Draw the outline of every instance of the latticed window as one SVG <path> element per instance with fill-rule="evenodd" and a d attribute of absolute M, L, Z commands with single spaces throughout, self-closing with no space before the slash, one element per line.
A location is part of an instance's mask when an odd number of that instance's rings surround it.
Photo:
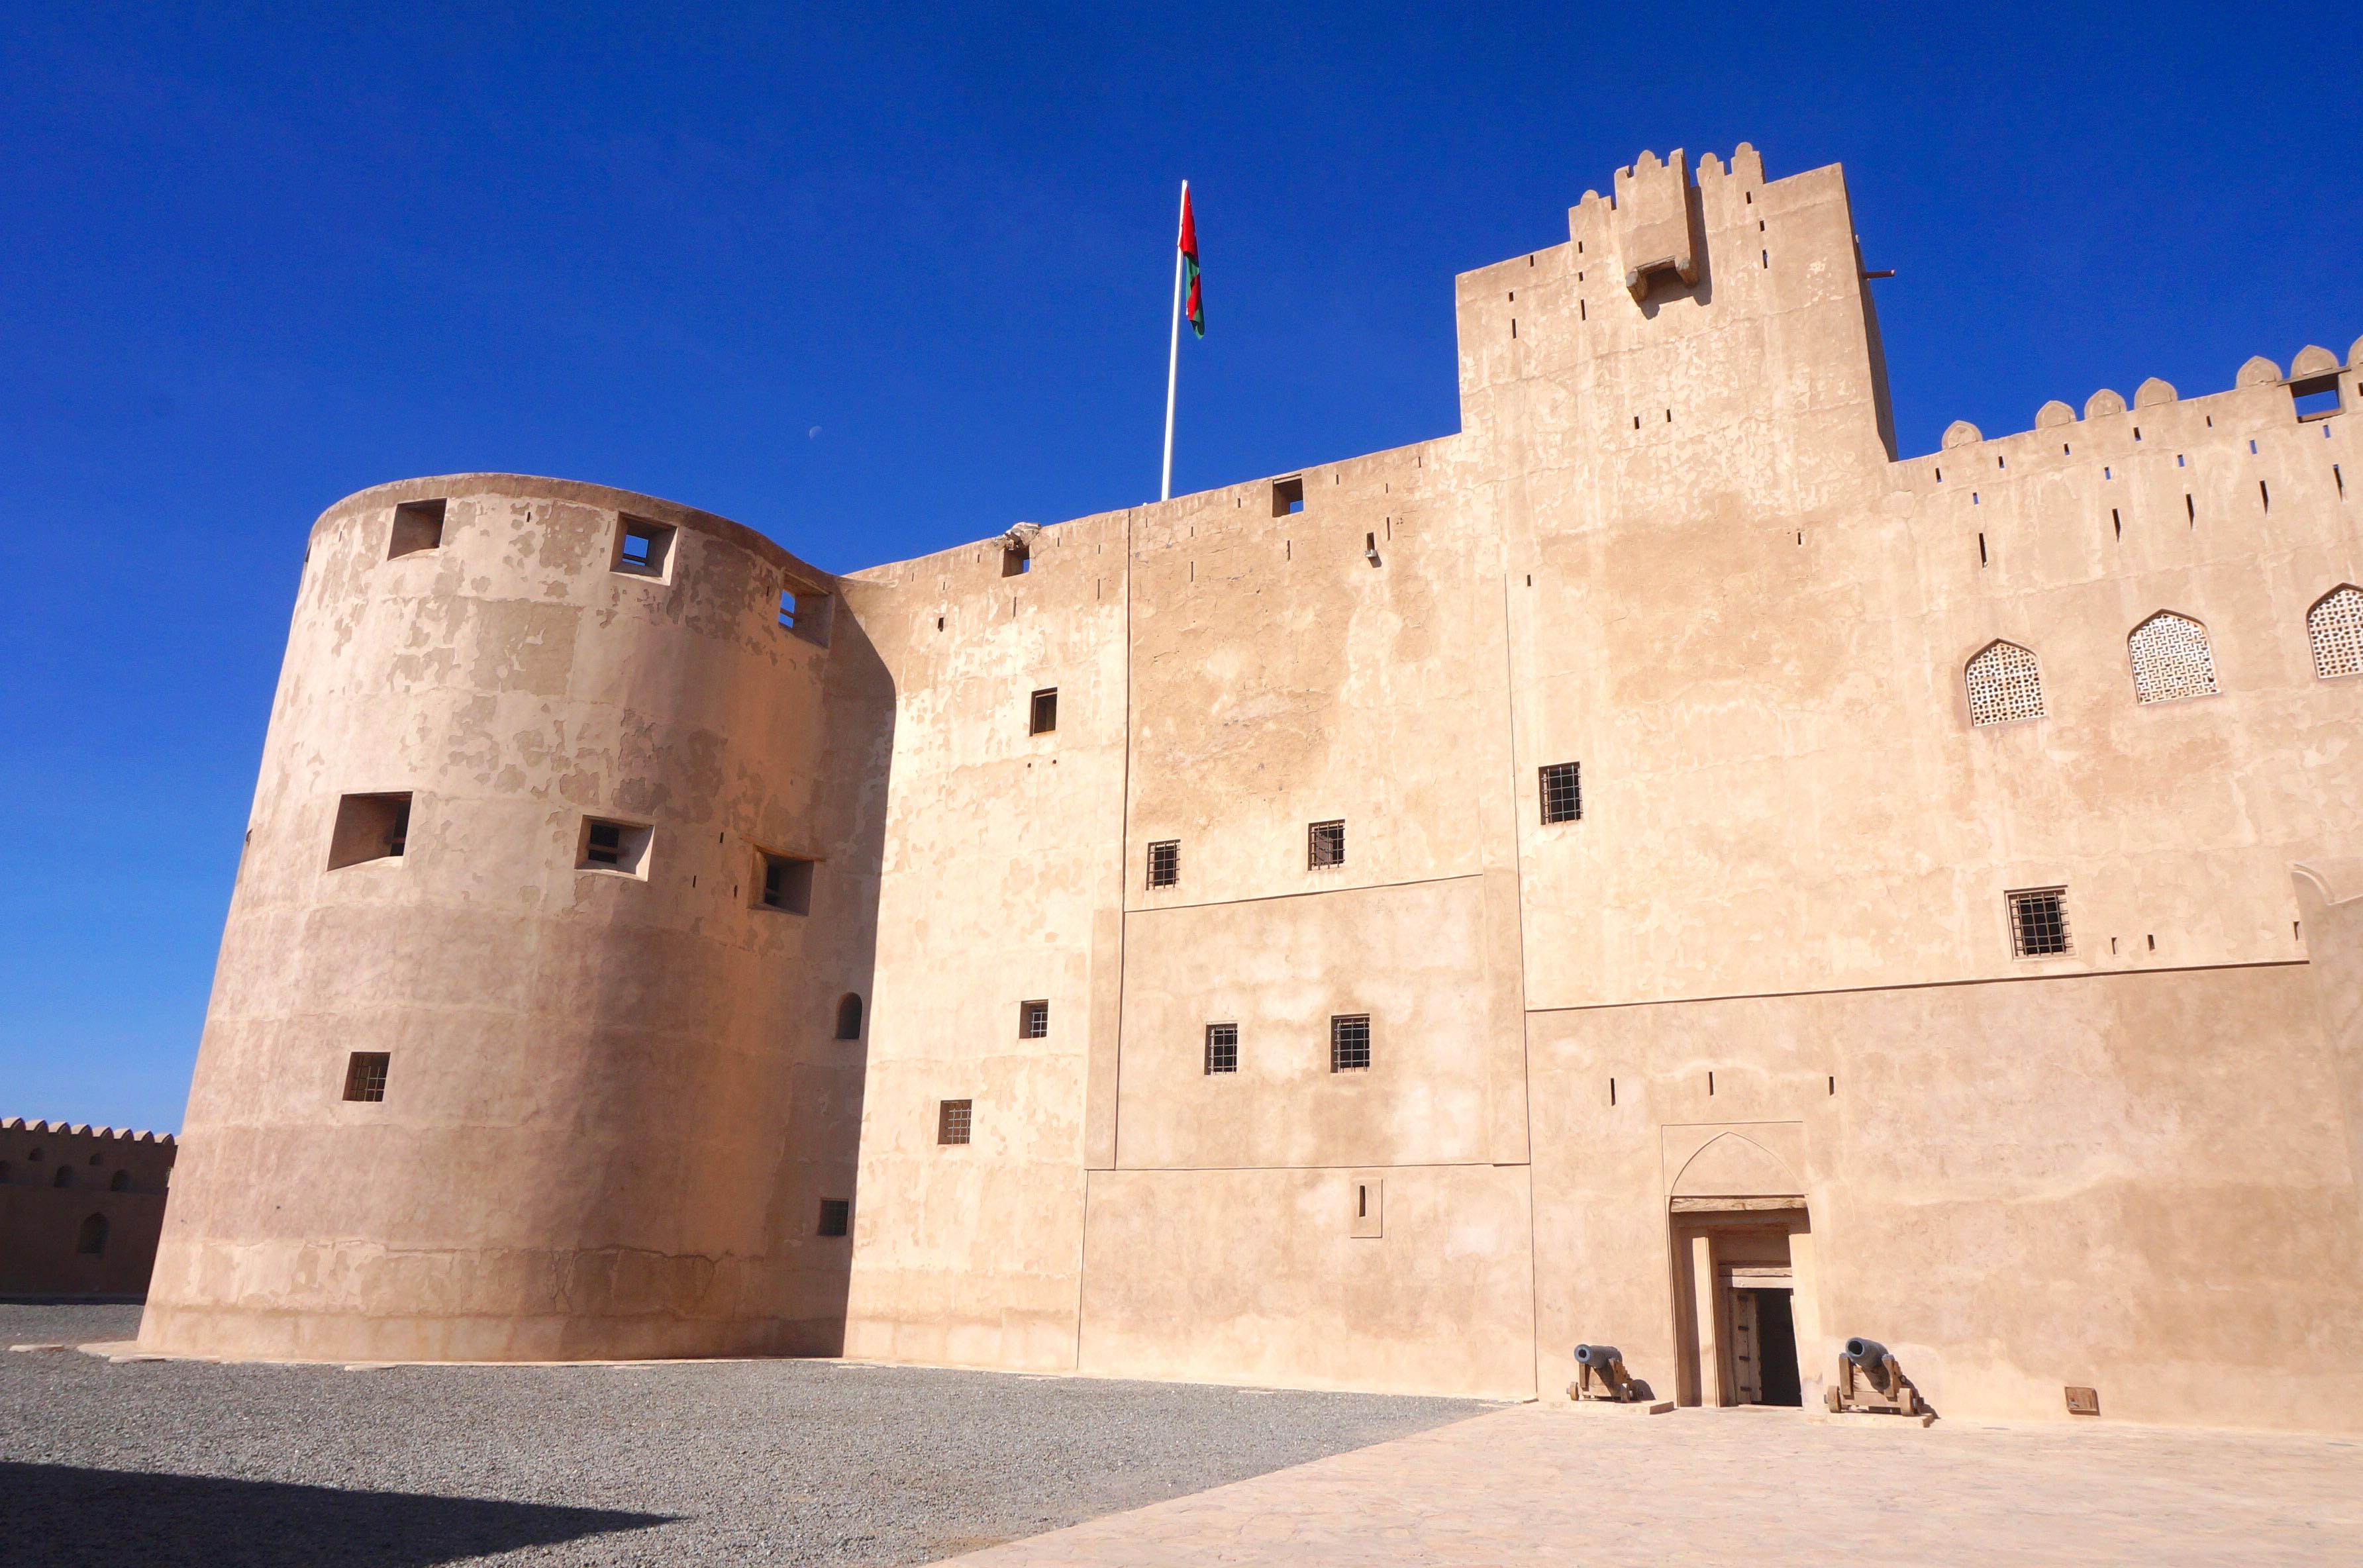
<path fill-rule="evenodd" d="M 1539 771 L 1541 808 L 1541 820 L 1546 824 L 1577 821 L 1582 817 L 1579 763 L 1543 766 Z"/>
<path fill-rule="evenodd" d="M 971 1140 L 972 1101 L 969 1099 L 939 1101 L 938 1144 L 969 1144 Z"/>
<path fill-rule="evenodd" d="M 2324 679 L 2363 674 L 2363 591 L 2352 585 L 2342 585 L 2316 602 L 2308 614 L 2307 624 L 2317 676 Z"/>
<path fill-rule="evenodd" d="M 2163 610 L 2138 625 L 2127 639 L 2137 701 L 2144 703 L 2180 700 L 2216 693 L 2219 690 L 2206 631 L 2200 622 Z"/>
<path fill-rule="evenodd" d="M 1047 1038 L 1048 1032 L 1048 1003 L 1047 999 L 1033 999 L 1021 1002 L 1020 1038 L 1034 1039 Z"/>
<path fill-rule="evenodd" d="M 1204 1071 L 1207 1075 L 1235 1073 L 1238 1070 L 1238 1031 L 1236 1023 L 1207 1024 L 1205 1031 Z"/>
<path fill-rule="evenodd" d="M 1998 639 L 1974 656 L 1966 665 L 1965 677 L 1971 724 L 1981 726 L 2042 717 L 2046 711 L 2037 658 L 2029 649 Z"/>
<path fill-rule="evenodd" d="M 1314 867 L 1342 866 L 1345 861 L 1345 825 L 1342 820 L 1310 823 L 1308 830 L 1308 866 Z"/>
<path fill-rule="evenodd" d="M 1153 889 L 1172 887 L 1178 885 L 1179 841 L 1158 841 L 1148 845 L 1148 886 Z"/>
<path fill-rule="evenodd" d="M 384 1099 L 391 1055 L 386 1053 L 357 1053 L 349 1054 L 348 1070 L 343 1097 L 348 1101 L 380 1102 Z"/>
<path fill-rule="evenodd" d="M 2026 957 L 2065 955 L 2071 951 L 2063 888 L 2017 890 L 2008 893 L 2014 956 Z"/>
<path fill-rule="evenodd" d="M 1358 1070 L 1367 1070 L 1371 1065 L 1370 1021 L 1369 1015 L 1348 1015 L 1332 1017 L 1332 1055 L 1331 1066 L 1333 1073 Z"/>

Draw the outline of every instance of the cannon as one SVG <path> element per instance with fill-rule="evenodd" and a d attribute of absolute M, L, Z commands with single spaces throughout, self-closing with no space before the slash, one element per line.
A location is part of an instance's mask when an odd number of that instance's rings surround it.
<path fill-rule="evenodd" d="M 1605 1401 L 1625 1404 L 1643 1402 L 1652 1398 L 1648 1385 L 1628 1375 L 1620 1353 L 1614 1346 L 1586 1344 L 1576 1345 L 1573 1355 L 1580 1368 L 1578 1382 L 1569 1386 L 1570 1399 Z"/>
<path fill-rule="evenodd" d="M 1931 1413 L 1917 1389 L 1904 1375 L 1892 1353 L 1880 1342 L 1858 1336 L 1847 1339 L 1838 1359 L 1838 1378 L 1826 1391 L 1825 1401 L 1832 1413 L 1853 1411 L 1925 1417 Z"/>

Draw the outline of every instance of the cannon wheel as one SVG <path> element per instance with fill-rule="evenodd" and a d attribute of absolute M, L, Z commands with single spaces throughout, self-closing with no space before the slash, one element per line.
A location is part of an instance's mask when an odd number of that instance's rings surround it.
<path fill-rule="evenodd" d="M 1839 1390 L 1835 1387 L 1825 1388 L 1825 1403 L 1831 1413 L 1841 1413 L 1844 1408 Z"/>

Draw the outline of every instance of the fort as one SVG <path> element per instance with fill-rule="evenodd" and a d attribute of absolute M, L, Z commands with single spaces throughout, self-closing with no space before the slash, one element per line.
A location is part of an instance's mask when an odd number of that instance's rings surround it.
<path fill-rule="evenodd" d="M 492 473 L 401 480 L 338 502 L 312 528 L 140 1339 L 155 1353 L 353 1361 L 826 1354 L 985 1367 L 1564 1400 L 1585 1342 L 1683 1404 L 1820 1403 L 1850 1336 L 1880 1341 L 1938 1413 L 2363 1430 L 2363 348 L 2249 360 L 2228 390 L 2185 399 L 2161 381 L 2043 406 L 2029 430 L 1898 452 L 1879 326 L 1839 168 L 1769 179 L 1746 144 L 1728 158 L 1645 155 L 1570 211 L 1567 241 L 1459 277 L 1457 434 L 834 577 L 721 516 L 599 485 Z"/>

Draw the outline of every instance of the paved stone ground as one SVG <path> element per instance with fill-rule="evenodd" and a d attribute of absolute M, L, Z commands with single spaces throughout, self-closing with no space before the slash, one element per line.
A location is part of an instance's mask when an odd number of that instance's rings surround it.
<path fill-rule="evenodd" d="M 1404 1435 L 1489 1408 L 1468 1401 L 1282 1392 L 782 1361 L 616 1367 L 375 1369 L 108 1362 L 72 1352 L 0 1353 L 0 1562 L 30 1565 L 326 1564 L 417 1568 L 466 1559 L 504 1564 L 908 1563 L 941 1558 Z M 138 1308 L 0 1306 L 0 1342 L 117 1341 L 136 1333 Z"/>
<path fill-rule="evenodd" d="M 1781 1568 L 1811 1564 L 2347 1565 L 2363 1562 L 2363 1443 L 2346 1440 L 2047 1423 L 1939 1422 L 1933 1428 L 1815 1424 L 1794 1411 L 1685 1411 L 1646 1419 L 1520 1407 L 956 1560 L 960 1568 L 1107 1568 L 1170 1563 L 1358 1568 L 1707 1563 Z"/>

